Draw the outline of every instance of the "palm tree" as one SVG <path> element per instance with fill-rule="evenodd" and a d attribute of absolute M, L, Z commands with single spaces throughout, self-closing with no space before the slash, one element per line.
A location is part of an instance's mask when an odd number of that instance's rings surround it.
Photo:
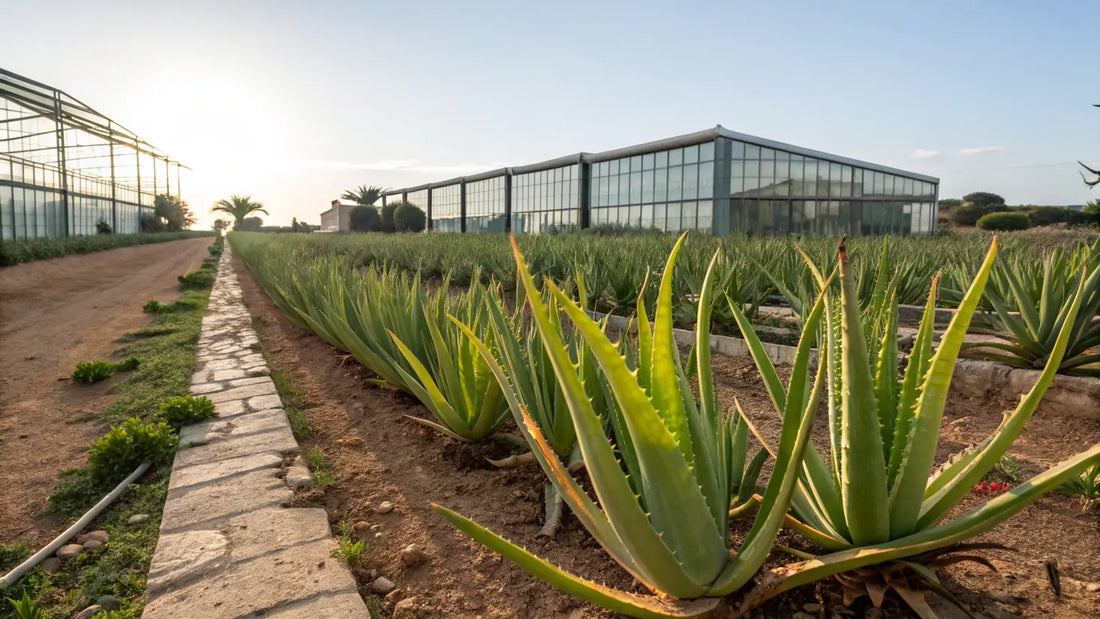
<path fill-rule="evenodd" d="M 216 202 L 210 212 L 216 212 L 220 211 L 232 215 L 235 219 L 235 224 L 234 229 L 240 228 L 242 221 L 250 215 L 257 212 L 269 215 L 262 203 L 254 202 L 251 201 L 251 196 L 242 196 L 234 194 L 228 200 L 222 199 Z"/>
<path fill-rule="evenodd" d="M 386 189 L 382 187 L 362 185 L 355 189 L 346 191 L 340 196 L 341 199 L 354 201 L 358 204 L 366 206 L 372 205 L 379 200 Z"/>

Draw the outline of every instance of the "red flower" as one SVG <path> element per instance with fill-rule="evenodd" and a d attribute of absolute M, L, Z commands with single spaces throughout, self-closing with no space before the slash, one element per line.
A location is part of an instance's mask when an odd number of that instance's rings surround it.
<path fill-rule="evenodd" d="M 996 482 L 994 482 L 989 485 L 989 489 L 992 491 L 1000 491 L 1002 488 L 1000 484 Z"/>

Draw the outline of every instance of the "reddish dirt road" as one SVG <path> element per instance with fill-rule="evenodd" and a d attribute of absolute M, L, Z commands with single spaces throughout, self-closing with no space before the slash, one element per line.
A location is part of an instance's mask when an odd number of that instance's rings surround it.
<path fill-rule="evenodd" d="M 77 362 L 109 358 L 118 345 L 114 342 L 126 332 L 146 326 L 150 320 L 142 311 L 142 304 L 151 298 L 170 303 L 179 295 L 176 276 L 199 268 L 211 239 L 196 238 L 28 263 L 0 270 L 0 431 L 0 544 L 21 540 L 33 545 L 44 543 L 55 524 L 41 512 L 61 470 L 84 465 L 86 447 L 106 430 L 96 417 L 115 397 L 107 393 L 115 378 L 90 386 L 73 385 L 68 377 Z"/>

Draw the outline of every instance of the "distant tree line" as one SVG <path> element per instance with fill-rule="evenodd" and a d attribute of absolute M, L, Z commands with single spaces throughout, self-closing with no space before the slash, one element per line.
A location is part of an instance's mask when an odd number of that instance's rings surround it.
<path fill-rule="evenodd" d="M 943 199 L 939 201 L 940 212 L 944 213 L 953 224 L 960 226 L 974 226 L 989 230 L 1016 230 L 1039 226 L 1062 224 L 1072 227 L 1081 226 L 1093 226 L 1100 223 L 1100 200 L 1091 201 L 1080 211 L 1058 206 L 1021 205 L 1015 206 L 1007 205 L 1004 198 L 998 194 L 987 192 L 975 192 L 966 195 L 961 199 Z"/>

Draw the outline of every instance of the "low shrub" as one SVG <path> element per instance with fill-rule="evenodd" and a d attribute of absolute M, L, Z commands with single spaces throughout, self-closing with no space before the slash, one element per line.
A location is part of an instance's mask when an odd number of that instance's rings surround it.
<path fill-rule="evenodd" d="M 119 363 L 115 364 L 116 371 L 135 371 L 140 364 L 140 360 L 135 357 L 128 357 L 128 358 Z"/>
<path fill-rule="evenodd" d="M 1076 477 L 1072 477 L 1058 488 L 1058 492 L 1066 496 L 1079 498 L 1082 506 L 1082 511 L 1087 511 L 1100 504 L 1100 463 L 1088 468 Z"/>
<path fill-rule="evenodd" d="M 395 230 L 399 232 L 422 232 L 426 226 L 426 216 L 423 210 L 416 206 L 410 203 L 402 203 L 396 207 L 392 217 Z"/>
<path fill-rule="evenodd" d="M 1000 205 L 970 204 L 966 204 L 953 210 L 951 214 L 951 221 L 958 225 L 973 226 L 984 216 L 996 212 L 1004 212 L 1008 210 L 1008 206 Z"/>
<path fill-rule="evenodd" d="M 151 299 L 144 304 L 142 308 L 144 313 L 161 313 L 166 306 L 162 304 L 158 301 L 154 299 Z"/>
<path fill-rule="evenodd" d="M 212 287 L 215 279 L 213 272 L 209 270 L 199 270 L 188 273 L 184 275 L 178 276 L 178 281 L 183 289 L 203 289 Z"/>
<path fill-rule="evenodd" d="M 993 212 L 985 215 L 978 219 L 975 225 L 980 229 L 992 231 L 1012 231 L 1029 229 L 1030 225 L 1029 217 L 1026 213 L 1018 212 Z"/>
<path fill-rule="evenodd" d="M 88 457 L 91 475 L 100 482 L 116 482 L 121 480 L 143 462 L 149 461 L 158 466 L 167 463 L 178 445 L 178 438 L 170 426 L 163 422 L 146 424 L 136 417 L 131 417 L 122 423 L 111 428 L 108 434 L 98 440 L 90 447 Z"/>
<path fill-rule="evenodd" d="M 106 220 L 101 218 L 97 221 L 96 226 L 96 230 L 97 234 L 102 235 L 109 235 L 113 233 L 112 227 Z"/>
<path fill-rule="evenodd" d="M 188 395 L 171 398 L 161 405 L 160 409 L 163 420 L 174 428 L 178 429 L 184 426 L 217 416 L 213 402 L 205 397 L 195 398 Z"/>
<path fill-rule="evenodd" d="M 80 384 L 92 384 L 106 379 L 112 376 L 116 369 L 115 364 L 103 361 L 79 362 L 70 377 L 73 381 Z"/>
<path fill-rule="evenodd" d="M 223 245 L 220 243 L 216 243 L 211 245 L 207 248 L 209 253 L 213 256 L 220 256 L 223 251 Z"/>

